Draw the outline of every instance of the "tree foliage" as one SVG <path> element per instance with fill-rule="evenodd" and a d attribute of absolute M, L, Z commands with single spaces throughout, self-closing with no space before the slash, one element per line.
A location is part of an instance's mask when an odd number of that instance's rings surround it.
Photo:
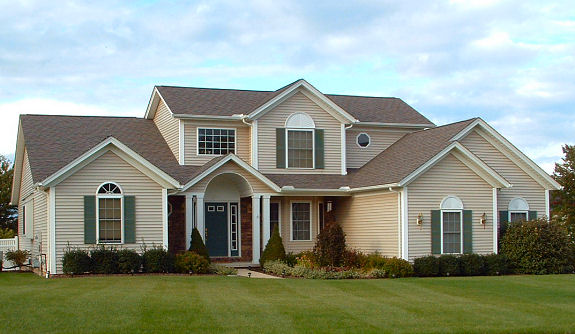
<path fill-rule="evenodd" d="M 575 242 L 575 145 L 564 145 L 562 148 L 564 156 L 561 163 L 556 163 L 553 177 L 564 189 L 554 192 L 552 201 L 553 217 L 563 224 L 567 229 L 571 238 L 571 240 Z"/>
<path fill-rule="evenodd" d="M 317 240 L 314 249 L 315 256 L 321 266 L 331 266 L 335 267 L 340 266 L 343 260 L 346 247 L 345 234 L 339 224 L 333 222 L 327 224 L 317 237 Z"/>
<path fill-rule="evenodd" d="M 263 268 L 265 262 L 270 261 L 278 260 L 282 261 L 285 259 L 286 255 L 282 239 L 279 233 L 279 228 L 275 227 L 273 230 L 271 237 L 266 245 L 264 250 L 260 259 L 260 266 Z"/>
<path fill-rule="evenodd" d="M 210 263 L 210 259 L 208 251 L 198 229 L 195 226 L 193 230 L 192 230 L 190 246 L 189 251 L 196 252 L 194 253 L 198 254 L 203 257 Z"/>
<path fill-rule="evenodd" d="M 0 228 L 6 229 L 10 229 L 16 232 L 17 228 L 17 207 L 13 205 L 10 205 L 11 194 L 13 174 L 13 167 L 9 160 L 0 154 Z"/>

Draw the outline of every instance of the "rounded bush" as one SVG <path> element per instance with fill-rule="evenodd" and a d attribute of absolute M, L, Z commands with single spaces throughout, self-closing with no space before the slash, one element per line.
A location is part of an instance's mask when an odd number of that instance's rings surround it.
<path fill-rule="evenodd" d="M 388 259 L 388 258 L 385 257 L 376 252 L 366 255 L 364 259 L 362 259 L 362 267 L 365 269 L 383 269 Z"/>
<path fill-rule="evenodd" d="M 210 264 L 204 257 L 194 252 L 189 251 L 176 255 L 175 260 L 175 267 L 177 272 L 182 273 L 205 274 L 209 272 Z"/>
<path fill-rule="evenodd" d="M 382 269 L 386 272 L 389 278 L 394 278 L 409 277 L 413 276 L 414 272 L 412 264 L 408 261 L 395 257 L 387 259 Z"/>
<path fill-rule="evenodd" d="M 491 254 L 483 256 L 485 264 L 485 274 L 490 276 L 501 275 L 505 275 L 510 273 L 509 266 L 509 262 L 506 256 L 502 254 Z"/>
<path fill-rule="evenodd" d="M 355 250 L 346 250 L 344 253 L 343 259 L 342 263 L 343 267 L 350 268 L 361 268 L 365 266 L 366 258 L 367 260 L 367 255 L 365 255 L 359 251 Z"/>
<path fill-rule="evenodd" d="M 260 266 L 263 267 L 266 261 L 278 260 L 282 261 L 285 259 L 286 255 L 282 239 L 279 233 L 279 228 L 274 228 L 272 235 L 267 243 L 263 252 L 260 259 Z"/>
<path fill-rule="evenodd" d="M 142 256 L 143 271 L 147 273 L 169 273 L 174 271 L 174 256 L 161 247 L 155 247 L 150 249 L 145 250 Z"/>
<path fill-rule="evenodd" d="M 141 267 L 142 263 L 142 257 L 134 250 L 127 249 L 123 249 L 118 251 L 118 272 L 126 274 L 132 273 L 136 273 L 140 272 Z"/>
<path fill-rule="evenodd" d="M 465 254 L 459 257 L 460 265 L 460 271 L 461 275 L 466 276 L 478 276 L 485 275 L 485 267 L 484 260 L 482 256 L 477 254 Z"/>
<path fill-rule="evenodd" d="M 64 273 L 70 275 L 75 275 L 87 273 L 92 271 L 92 260 L 89 255 L 88 251 L 80 249 L 67 249 L 64 253 L 62 260 L 63 270 Z"/>
<path fill-rule="evenodd" d="M 453 255 L 441 255 L 439 258 L 439 266 L 440 270 L 439 272 L 441 276 L 460 276 L 460 261 L 458 257 Z"/>
<path fill-rule="evenodd" d="M 414 271 L 416 276 L 423 277 L 432 277 L 439 276 L 440 272 L 440 261 L 438 257 L 431 255 L 429 256 L 422 257 L 414 259 Z"/>
<path fill-rule="evenodd" d="M 512 223 L 507 229 L 501 241 L 501 253 L 506 255 L 514 269 L 517 273 L 530 274 L 553 274 L 568 273 L 573 271 L 573 263 L 574 247 L 570 240 L 569 234 L 565 228 L 558 223 L 554 222 L 548 222 L 545 218 L 531 221 L 518 223 Z"/>
<path fill-rule="evenodd" d="M 93 264 L 93 272 L 99 274 L 113 274 L 119 272 L 118 265 L 118 251 L 114 248 L 106 248 L 102 246 L 91 251 L 90 254 Z"/>

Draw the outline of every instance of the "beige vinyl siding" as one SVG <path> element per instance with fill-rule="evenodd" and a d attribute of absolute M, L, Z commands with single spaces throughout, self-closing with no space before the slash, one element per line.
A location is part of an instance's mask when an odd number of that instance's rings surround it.
<path fill-rule="evenodd" d="M 509 202 L 516 197 L 521 197 L 526 200 L 531 210 L 537 211 L 539 217 L 546 215 L 545 196 L 545 189 L 518 166 L 507 156 L 512 156 L 512 152 L 501 152 L 491 144 L 475 130 L 468 135 L 462 140 L 462 144 L 512 184 L 512 188 L 504 188 L 499 190 L 498 195 L 498 211 L 502 211 L 508 210 Z M 483 132 L 484 136 L 490 136 Z M 492 140 L 497 140 L 493 137 Z"/>
<path fill-rule="evenodd" d="M 20 249 L 30 250 L 31 251 L 33 247 L 32 242 L 28 237 L 24 237 L 24 232 L 23 228 L 24 220 L 19 218 L 23 216 L 23 205 L 26 203 L 33 203 L 34 184 L 28 157 L 27 150 L 25 150 L 24 153 L 22 172 L 20 183 L 20 194 L 18 206 L 18 224 L 19 246 Z"/>
<path fill-rule="evenodd" d="M 298 92 L 273 109 L 258 119 L 258 169 L 264 173 L 281 173 L 290 174 L 301 173 L 310 174 L 314 173 L 335 174 L 341 174 L 341 123 L 331 115 L 312 101 L 302 93 Z M 285 123 L 289 116 L 298 112 L 303 112 L 308 114 L 313 120 L 317 129 L 324 129 L 324 135 L 325 169 L 276 169 L 276 128 L 285 128 Z"/>
<path fill-rule="evenodd" d="M 454 156 L 450 154 L 408 186 L 408 222 L 409 258 L 411 259 L 431 254 L 431 210 L 439 210 L 442 200 L 449 195 L 454 195 L 460 198 L 464 206 L 464 210 L 472 210 L 473 242 L 473 253 L 489 254 L 493 252 L 493 213 L 493 206 L 492 187 Z M 487 223 L 484 227 L 479 222 L 479 217 L 485 212 L 487 219 Z M 423 213 L 423 224 L 419 227 L 416 222 L 419 213 Z"/>
<path fill-rule="evenodd" d="M 48 198 L 46 193 L 40 190 L 34 192 L 34 223 L 33 221 L 34 239 L 32 242 L 32 256 L 37 258 L 40 262 L 39 258 L 41 254 L 48 254 L 49 247 L 47 231 L 48 225 Z"/>
<path fill-rule="evenodd" d="M 161 134 L 164 138 L 175 157 L 179 160 L 179 120 L 174 118 L 167 106 L 163 101 L 159 102 L 154 118 L 154 122 Z"/>
<path fill-rule="evenodd" d="M 323 197 L 272 197 L 272 202 L 280 201 L 281 229 L 281 234 L 286 252 L 298 253 L 303 251 L 312 250 L 315 244 L 319 230 L 318 207 L 318 203 L 323 201 Z M 291 202 L 307 202 L 311 202 L 311 231 L 312 241 L 291 241 Z"/>
<path fill-rule="evenodd" d="M 230 161 L 225 164 L 219 168 L 208 175 L 199 182 L 188 189 L 187 192 L 200 193 L 204 193 L 210 182 L 213 178 L 221 174 L 231 173 L 232 174 L 237 174 L 241 176 L 248 182 L 252 189 L 254 193 L 271 193 L 276 192 L 268 186 L 253 175 L 245 170 L 233 161 Z M 247 196 L 251 195 L 250 189 L 241 189 L 241 196 Z"/>
<path fill-rule="evenodd" d="M 246 162 L 251 162 L 251 153 L 250 149 L 251 145 L 250 134 L 250 129 L 247 125 L 240 121 L 236 122 L 223 122 L 194 120 L 194 121 L 187 120 L 183 121 L 184 131 L 184 154 L 185 164 L 188 165 L 201 166 L 217 156 L 211 155 L 197 155 L 197 128 L 219 128 L 236 129 L 236 155 Z"/>
<path fill-rule="evenodd" d="M 399 129 L 364 127 L 354 126 L 346 131 L 346 148 L 347 168 L 359 168 L 398 140 L 406 134 L 414 131 L 413 130 L 397 128 Z M 366 133 L 370 138 L 370 143 L 368 147 L 363 148 L 357 145 L 357 136 L 362 133 Z"/>
<path fill-rule="evenodd" d="M 399 247 L 398 194 L 393 192 L 376 193 L 356 195 L 350 198 L 343 198 L 336 203 L 336 220 L 343 229 L 346 234 L 346 242 L 348 247 L 368 253 L 377 252 L 385 256 L 400 256 Z"/>
<path fill-rule="evenodd" d="M 122 159 L 113 152 L 109 151 L 78 171 L 56 186 L 56 223 L 56 251 L 57 273 L 62 274 L 62 255 L 68 244 L 73 247 L 91 248 L 95 245 L 84 245 L 84 195 L 96 195 L 97 188 L 104 182 L 115 182 L 121 186 L 124 195 L 134 195 L 136 202 L 136 244 L 128 244 L 121 246 L 139 251 L 144 244 L 149 246 L 162 244 L 162 187 Z"/>

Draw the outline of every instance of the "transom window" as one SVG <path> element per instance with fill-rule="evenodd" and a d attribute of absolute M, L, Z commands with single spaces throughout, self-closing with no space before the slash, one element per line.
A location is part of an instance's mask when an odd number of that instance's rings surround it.
<path fill-rule="evenodd" d="M 448 196 L 441 202 L 441 252 L 445 254 L 461 254 L 463 247 L 463 203 L 457 196 Z"/>
<path fill-rule="evenodd" d="M 528 219 L 529 206 L 523 198 L 517 197 L 510 201 L 508 208 L 509 214 L 508 218 L 509 222 L 514 222 L 527 221 Z"/>
<path fill-rule="evenodd" d="M 366 133 L 360 133 L 356 138 L 356 142 L 359 147 L 364 148 L 368 147 L 370 144 L 370 138 L 368 134 Z"/>
<path fill-rule="evenodd" d="M 235 136 L 235 129 L 207 128 L 198 128 L 198 155 L 225 155 L 229 153 L 235 153 L 236 143 Z"/>
<path fill-rule="evenodd" d="M 311 241 L 311 203 L 307 202 L 291 202 L 291 209 L 292 241 Z"/>
<path fill-rule="evenodd" d="M 287 152 L 288 156 L 288 168 L 313 168 L 314 153 L 313 149 L 314 145 L 313 140 L 313 130 L 289 130 L 288 128 L 287 132 L 288 144 L 288 148 Z"/>
<path fill-rule="evenodd" d="M 98 188 L 97 195 L 97 221 L 98 225 L 97 230 L 99 243 L 122 243 L 123 215 L 123 198 L 121 189 L 116 183 L 105 183 Z"/>

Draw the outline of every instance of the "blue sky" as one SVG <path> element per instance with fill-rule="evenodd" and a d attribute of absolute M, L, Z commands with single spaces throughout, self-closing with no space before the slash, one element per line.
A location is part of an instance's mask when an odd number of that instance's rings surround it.
<path fill-rule="evenodd" d="M 333 1 L 208 1 L 45 1 L 23 0 L 0 2 L 0 135 L 0 154 L 12 154 L 15 149 L 17 118 L 19 113 L 143 116 L 152 89 L 155 84 L 207 87 L 274 90 L 299 78 L 304 78 L 324 93 L 399 96 L 438 125 L 478 116 L 482 117 L 549 172 L 561 157 L 561 144 L 575 144 L 575 5 L 570 1 L 359 1 L 339 4 Z"/>

